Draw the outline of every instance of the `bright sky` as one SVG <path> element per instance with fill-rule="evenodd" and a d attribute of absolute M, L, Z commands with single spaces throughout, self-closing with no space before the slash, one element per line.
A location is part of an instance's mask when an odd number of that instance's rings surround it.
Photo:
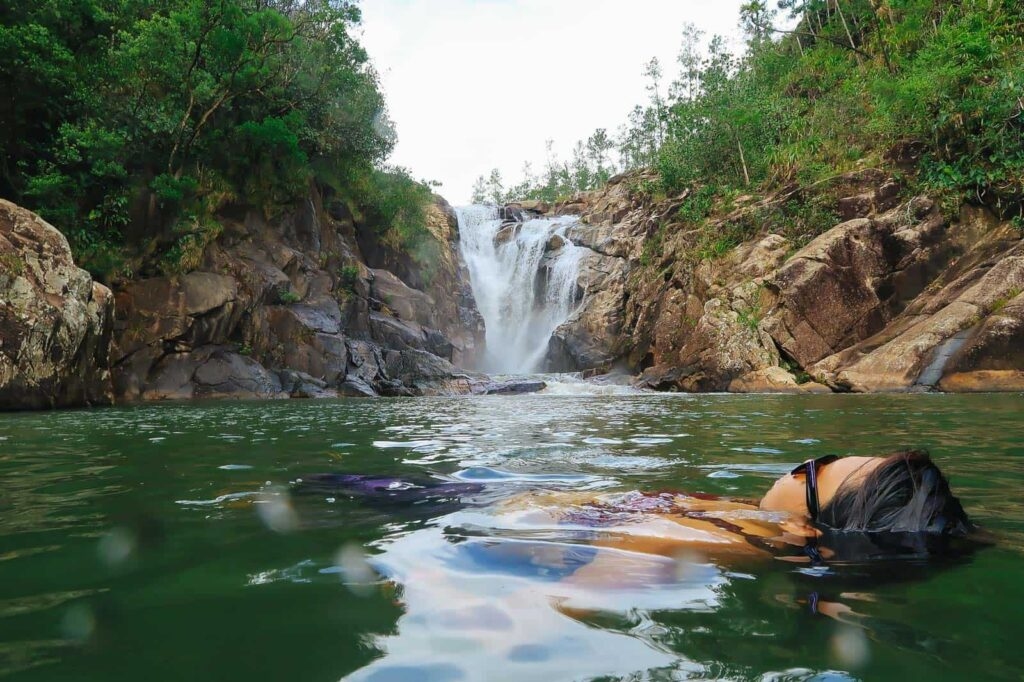
<path fill-rule="evenodd" d="M 497 166 L 508 186 L 521 179 L 523 161 L 532 161 L 535 172 L 544 165 L 546 139 L 553 139 L 559 156 L 564 159 L 575 142 L 602 126 L 614 133 L 632 108 L 646 99 L 643 64 L 657 56 L 666 74 L 665 85 L 673 79 L 683 23 L 692 22 L 707 33 L 738 38 L 739 0 L 363 0 L 363 42 L 380 73 L 391 117 L 395 121 L 399 142 L 389 162 L 410 168 L 415 178 L 441 181 L 440 193 L 455 205 L 468 203 L 474 179 Z"/>

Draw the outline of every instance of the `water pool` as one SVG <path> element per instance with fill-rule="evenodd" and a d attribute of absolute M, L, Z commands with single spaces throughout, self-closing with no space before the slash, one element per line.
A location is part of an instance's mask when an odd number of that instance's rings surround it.
<path fill-rule="evenodd" d="M 1019 612 L 1024 602 L 1024 398 L 1019 395 L 786 396 L 540 395 L 511 397 L 157 405 L 102 410 L 0 415 L 0 674 L 16 680 L 484 680 L 671 679 L 1021 679 L 1024 663 Z M 973 519 L 994 533 L 999 543 L 960 563 L 865 579 L 839 570 L 823 576 L 778 560 L 740 567 L 704 561 L 665 577 L 656 561 L 619 555 L 625 582 L 610 588 L 565 584 L 556 568 L 590 560 L 571 532 L 527 533 L 495 525 L 494 503 L 523 490 L 611 491 L 675 489 L 744 497 L 758 497 L 778 475 L 818 453 L 876 454 L 902 446 L 929 447 Z M 289 486 L 306 475 L 328 471 L 463 479 L 486 483 L 472 504 L 382 506 L 330 495 L 289 496 Z M 847 606 L 859 614 L 846 624 L 810 612 L 810 595 Z"/>

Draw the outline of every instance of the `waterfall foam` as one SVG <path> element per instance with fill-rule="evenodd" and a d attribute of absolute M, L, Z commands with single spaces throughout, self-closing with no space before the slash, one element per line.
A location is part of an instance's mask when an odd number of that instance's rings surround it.
<path fill-rule="evenodd" d="M 461 252 L 469 270 L 473 292 L 486 327 L 486 351 L 480 369 L 491 373 L 531 373 L 542 369 L 551 335 L 576 309 L 579 303 L 577 281 L 580 261 L 585 251 L 565 237 L 566 230 L 578 220 L 574 217 L 535 218 L 511 225 L 503 223 L 509 234 L 498 240 L 503 224 L 496 207 L 476 205 L 457 209 L 459 223 Z M 559 249 L 549 251 L 548 244 L 554 236 L 562 237 Z"/>

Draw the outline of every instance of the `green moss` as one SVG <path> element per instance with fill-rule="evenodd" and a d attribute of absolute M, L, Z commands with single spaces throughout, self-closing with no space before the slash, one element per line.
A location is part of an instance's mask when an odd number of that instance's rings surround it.
<path fill-rule="evenodd" d="M 354 265 L 346 265 L 339 268 L 337 275 L 338 289 L 346 292 L 353 293 L 355 285 L 358 281 L 360 272 L 358 266 Z"/>
<path fill-rule="evenodd" d="M 805 371 L 796 363 L 784 358 L 781 362 L 781 367 L 788 371 L 793 375 L 794 379 L 799 386 L 813 381 L 813 377 Z"/>
<path fill-rule="evenodd" d="M 738 319 L 741 324 L 752 332 L 756 334 L 758 330 L 758 327 L 762 319 L 758 311 L 751 309 L 749 310 L 745 310 L 738 313 Z"/>
<path fill-rule="evenodd" d="M 1019 214 L 1010 219 L 1010 223 L 1013 228 L 1024 237 L 1024 215 Z"/>
<path fill-rule="evenodd" d="M 18 277 L 24 273 L 25 265 L 24 260 L 18 254 L 11 252 L 0 253 L 0 271 L 10 274 L 14 277 Z"/>
<path fill-rule="evenodd" d="M 302 299 L 296 292 L 289 290 L 283 290 L 278 292 L 278 301 L 282 304 L 293 304 L 298 302 Z"/>
<path fill-rule="evenodd" d="M 1014 287 L 1009 290 L 1004 297 L 1001 297 L 992 303 L 990 314 L 995 314 L 999 312 L 1011 301 L 1021 294 L 1021 289 Z"/>

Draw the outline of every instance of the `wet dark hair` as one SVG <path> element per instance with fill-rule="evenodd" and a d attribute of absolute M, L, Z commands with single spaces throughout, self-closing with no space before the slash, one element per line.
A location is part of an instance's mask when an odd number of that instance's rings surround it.
<path fill-rule="evenodd" d="M 964 536 L 974 529 L 959 501 L 951 492 L 948 481 L 931 459 L 927 452 L 922 450 L 906 450 L 889 455 L 883 463 L 873 470 L 861 481 L 851 484 L 843 483 L 827 505 L 823 507 L 817 520 L 822 525 L 833 531 L 854 531 L 872 533 L 924 533 L 945 536 Z"/>

